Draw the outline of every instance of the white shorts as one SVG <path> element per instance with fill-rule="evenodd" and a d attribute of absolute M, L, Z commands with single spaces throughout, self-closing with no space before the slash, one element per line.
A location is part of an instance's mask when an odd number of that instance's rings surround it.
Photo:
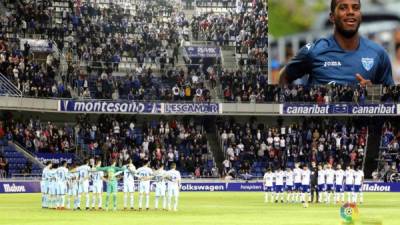
<path fill-rule="evenodd" d="M 134 182 L 124 182 L 123 185 L 123 192 L 133 192 L 135 191 Z"/>
<path fill-rule="evenodd" d="M 97 182 L 92 185 L 92 192 L 95 193 L 102 193 L 103 191 L 103 181 L 99 182 Z"/>
<path fill-rule="evenodd" d="M 57 183 L 55 182 L 49 182 L 49 186 L 48 187 L 50 196 L 51 195 L 56 195 L 57 193 Z"/>
<path fill-rule="evenodd" d="M 68 188 L 68 194 L 71 196 L 77 196 L 79 193 L 78 186 L 79 185 L 76 184 L 72 185 L 72 186 Z"/>
<path fill-rule="evenodd" d="M 56 186 L 56 194 L 59 195 L 65 195 L 67 191 L 66 183 L 64 182 L 58 182 Z"/>
<path fill-rule="evenodd" d="M 166 192 L 166 185 L 163 181 L 162 183 L 156 183 L 155 192 L 155 196 L 165 196 Z"/>
<path fill-rule="evenodd" d="M 79 182 L 79 193 L 89 193 L 89 181 L 85 180 L 87 181 L 83 181 Z"/>
<path fill-rule="evenodd" d="M 41 193 L 46 194 L 48 194 L 49 190 L 48 189 L 48 182 L 46 181 L 41 181 L 40 184 L 41 189 Z"/>
<path fill-rule="evenodd" d="M 175 196 L 178 197 L 179 195 L 179 187 L 176 185 L 168 185 L 168 196 L 173 197 L 171 196 Z"/>
<path fill-rule="evenodd" d="M 149 194 L 150 190 L 150 182 L 148 181 L 143 181 L 145 182 L 140 182 L 139 185 L 139 193 L 142 193 L 140 194 L 144 193 Z"/>

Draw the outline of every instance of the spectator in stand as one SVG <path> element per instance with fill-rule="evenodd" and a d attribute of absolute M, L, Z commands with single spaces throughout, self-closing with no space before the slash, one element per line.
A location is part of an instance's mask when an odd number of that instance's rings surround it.
<path fill-rule="evenodd" d="M 0 179 L 2 179 L 6 177 L 5 166 L 6 166 L 5 159 L 2 159 L 4 158 L 0 156 Z"/>

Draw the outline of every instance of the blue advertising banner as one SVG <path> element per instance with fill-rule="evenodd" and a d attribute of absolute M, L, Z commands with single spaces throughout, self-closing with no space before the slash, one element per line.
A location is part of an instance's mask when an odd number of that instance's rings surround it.
<path fill-rule="evenodd" d="M 25 43 L 28 43 L 30 47 L 30 51 L 35 52 L 45 52 L 47 53 L 52 52 L 54 51 L 53 47 L 53 43 L 51 41 L 42 39 L 20 39 L 20 45 L 21 49 L 22 49 L 26 48 L 24 47 Z"/>
<path fill-rule="evenodd" d="M 250 183 L 236 182 L 227 183 L 221 182 L 183 182 L 181 186 L 181 191 L 188 192 L 223 192 L 227 191 L 238 192 L 260 192 L 264 191 L 263 183 L 259 182 L 248 182 Z M 0 183 L 0 193 L 36 193 L 40 192 L 40 182 L 38 181 L 14 182 L 10 181 L 4 181 Z M 364 192 L 400 192 L 400 183 L 369 182 L 363 183 L 362 190 Z M 119 182 L 118 186 L 118 190 L 122 192 L 122 182 Z M 137 183 L 134 185 L 136 186 L 135 190 L 138 190 Z M 105 191 L 105 184 L 104 189 Z"/>
<path fill-rule="evenodd" d="M 181 114 L 189 113 L 204 114 L 217 114 L 222 113 L 222 104 L 214 103 L 165 103 L 163 113 L 172 114 L 178 113 Z"/>
<path fill-rule="evenodd" d="M 338 114 L 361 115 L 396 115 L 398 110 L 396 104 L 359 104 L 361 105 L 353 104 L 302 104 L 290 103 L 280 104 L 280 114 L 289 115 L 323 115 Z"/>
<path fill-rule="evenodd" d="M 142 102 L 126 101 L 111 102 L 105 101 L 85 101 L 63 100 L 59 100 L 58 111 L 69 112 L 83 112 L 88 113 L 92 112 L 103 113 L 161 113 L 161 103 Z"/>
<path fill-rule="evenodd" d="M 72 153 L 36 153 L 35 156 L 35 158 L 44 164 L 48 161 L 50 160 L 54 163 L 59 163 L 64 160 L 68 162 L 68 163 L 72 163 L 74 159 L 74 154 Z"/>
<path fill-rule="evenodd" d="M 219 47 L 201 46 L 186 46 L 188 47 L 184 47 L 186 52 L 187 57 L 192 58 L 218 58 L 221 56 L 221 52 Z"/>
<path fill-rule="evenodd" d="M 40 187 L 40 183 L 39 181 L 15 182 L 1 182 L 0 180 L 0 193 L 36 193 L 41 192 Z"/>

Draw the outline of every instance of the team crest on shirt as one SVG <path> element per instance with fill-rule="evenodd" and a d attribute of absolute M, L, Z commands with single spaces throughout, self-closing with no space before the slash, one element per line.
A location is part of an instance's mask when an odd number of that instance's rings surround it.
<path fill-rule="evenodd" d="M 374 59 L 372 58 L 362 58 L 361 61 L 363 66 L 366 71 L 370 71 L 374 65 Z"/>

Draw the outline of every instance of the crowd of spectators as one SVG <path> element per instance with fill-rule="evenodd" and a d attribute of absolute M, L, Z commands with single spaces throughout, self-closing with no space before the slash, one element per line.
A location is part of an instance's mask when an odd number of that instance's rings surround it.
<path fill-rule="evenodd" d="M 308 102 L 321 103 L 350 102 L 363 104 L 367 101 L 368 93 L 367 88 L 359 86 L 354 87 L 350 86 L 337 85 L 315 86 L 290 85 L 286 86 L 274 85 L 267 84 L 267 74 L 262 72 L 237 70 L 233 71 L 226 70 L 220 72 L 220 80 L 225 101 L 234 102 L 249 102 L 253 103 L 274 102 Z"/>
<path fill-rule="evenodd" d="M 252 119 L 244 123 L 236 122 L 233 118 L 229 120 L 223 119 L 217 123 L 221 142 L 223 148 L 227 159 L 223 162 L 225 175 L 235 176 L 236 175 L 250 174 L 254 176 L 261 176 L 266 168 L 289 167 L 293 167 L 295 162 L 307 163 L 311 162 L 350 165 L 358 166 L 362 164 L 366 144 L 367 128 L 362 125 L 362 121 L 358 119 L 351 119 L 344 121 L 329 119 L 306 118 L 299 122 L 283 124 L 283 120 L 278 119 L 277 124 L 273 124 L 269 123 L 265 124 Z"/>
<path fill-rule="evenodd" d="M 110 3 L 106 9 L 90 2 L 68 1 L 70 7 L 62 9 L 61 20 L 57 21 L 57 17 L 53 5 L 53 1 L 29 2 L 17 1 L 4 4 L 11 10 L 5 15 L 6 19 L 2 24 L 2 33 L 10 32 L 24 37 L 34 34 L 46 34 L 48 39 L 54 40 L 59 50 L 64 53 L 67 64 L 67 71 L 61 74 L 63 79 L 56 83 L 55 78 L 59 72 L 59 59 L 53 59 L 50 54 L 45 64 L 35 64 L 29 60 L 30 48 L 28 43 L 19 51 L 20 43 L 9 43 L 2 40 L 1 47 L 5 51 L 10 48 L 14 57 L 12 63 L 7 62 L 9 57 L 5 53 L 1 71 L 22 91 L 25 96 L 44 97 L 70 97 L 68 86 L 73 86 L 78 97 L 87 98 L 145 100 L 182 100 L 200 102 L 210 101 L 210 92 L 205 86 L 204 82 L 209 76 L 200 70 L 186 70 L 173 67 L 178 60 L 180 41 L 187 33 L 187 21 L 184 14 L 173 10 L 172 5 L 164 1 L 146 1 L 136 2 L 135 9 L 131 12 L 119 5 Z M 119 65 L 123 57 L 134 59 L 138 65 L 135 70 L 127 72 L 126 76 L 114 76 L 113 72 L 118 70 Z M 160 71 L 145 67 L 152 64 L 159 65 Z M 164 66 L 167 62 L 171 65 L 170 69 Z M 25 30 L 26 21 L 30 22 Z M 166 19 L 165 14 L 171 16 Z"/>
<path fill-rule="evenodd" d="M 202 39 L 209 41 L 213 41 L 216 45 L 222 46 L 227 45 L 231 42 L 235 43 L 236 49 L 236 53 L 240 54 L 239 65 L 243 66 L 246 61 L 246 65 L 251 65 L 266 70 L 267 65 L 268 31 L 268 23 L 267 2 L 260 0 L 255 0 L 250 3 L 246 1 L 238 1 L 235 11 L 234 9 L 225 14 L 206 13 L 202 15 L 193 17 L 191 24 L 192 35 L 195 40 Z"/>
<path fill-rule="evenodd" d="M 103 72 L 99 78 L 95 75 L 87 76 L 80 76 L 76 82 L 78 87 L 77 91 L 80 96 L 102 99 L 106 99 L 151 100 L 176 101 L 209 102 L 211 99 L 210 91 L 205 84 L 207 81 L 207 75 L 197 70 L 190 73 L 182 69 L 169 69 L 159 75 L 150 68 L 144 70 L 140 69 L 129 73 L 125 76 L 115 76 Z"/>
<path fill-rule="evenodd" d="M 393 119 L 385 122 L 382 127 L 382 131 L 380 143 L 380 152 L 378 169 L 377 174 L 375 174 L 378 178 L 382 178 L 386 181 L 390 181 L 391 174 L 395 173 L 399 173 L 400 169 L 400 132 L 396 124 L 397 124 L 398 120 L 397 119 Z"/>
<path fill-rule="evenodd" d="M 37 118 L 21 119 L 13 118 L 11 114 L 6 114 L 0 123 L 4 129 L 4 135 L 7 139 L 16 141 L 33 153 L 75 153 L 83 157 L 94 156 L 100 157 L 105 163 L 109 163 L 112 159 L 118 159 L 118 165 L 125 164 L 130 158 L 138 167 L 144 160 L 150 160 L 153 167 L 163 164 L 168 167 L 172 162 L 177 163 L 179 169 L 184 175 L 196 177 L 207 176 L 219 176 L 208 147 L 208 143 L 201 123 L 197 123 L 193 118 L 176 119 L 144 121 L 137 126 L 136 118 L 124 118 L 117 116 L 100 115 L 97 119 L 92 119 L 85 115 L 78 115 L 76 123 L 57 124 L 52 122 L 44 122 Z"/>
<path fill-rule="evenodd" d="M 56 81 L 56 76 L 59 66 L 59 61 L 51 55 L 48 56 L 46 61 L 34 61 L 29 57 L 30 47 L 28 43 L 24 43 L 24 48 L 20 50 L 20 43 L 6 40 L 8 39 L 0 36 L 0 73 L 4 75 L 9 80 L 21 91 L 24 96 L 39 97 L 55 97 L 70 98 L 71 96 L 67 87 L 60 81 Z"/>
<path fill-rule="evenodd" d="M 382 102 L 390 103 L 391 102 L 399 102 L 400 100 L 400 86 L 398 85 L 394 86 L 385 86 L 382 88 L 381 99 Z"/>

